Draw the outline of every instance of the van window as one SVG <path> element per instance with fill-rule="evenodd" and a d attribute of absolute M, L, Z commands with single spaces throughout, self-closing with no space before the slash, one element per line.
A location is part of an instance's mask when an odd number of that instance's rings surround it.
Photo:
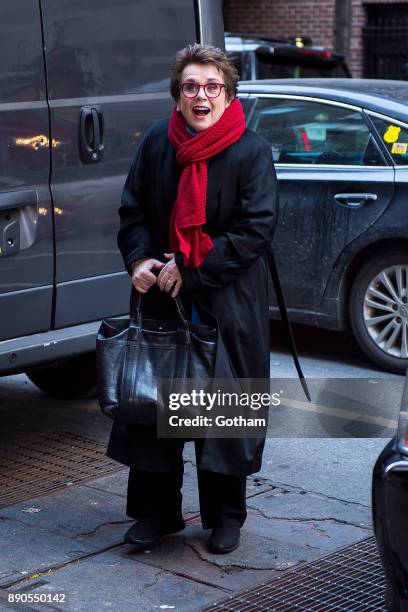
<path fill-rule="evenodd" d="M 74 0 L 42 0 L 47 69 L 49 77 L 49 99 L 138 93 L 169 90 L 169 70 L 176 52 L 187 44 L 196 40 L 195 20 L 192 0 Z"/>
<path fill-rule="evenodd" d="M 44 67 L 40 16 L 37 0 L 22 0 L 18 2 L 11 0 L 2 0 L 0 8 L 0 102 L 15 102 L 36 101 L 45 99 Z"/>

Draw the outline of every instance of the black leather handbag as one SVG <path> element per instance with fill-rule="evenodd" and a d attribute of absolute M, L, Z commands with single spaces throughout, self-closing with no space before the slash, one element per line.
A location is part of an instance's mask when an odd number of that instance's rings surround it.
<path fill-rule="evenodd" d="M 165 411 L 158 384 L 158 379 L 209 379 L 213 377 L 217 343 L 217 331 L 214 326 L 190 324 L 179 297 L 175 298 L 178 315 L 178 321 L 164 321 L 145 319 L 142 314 L 140 293 L 138 293 L 134 317 L 106 319 L 102 322 L 96 340 L 97 374 L 98 397 L 101 409 L 108 416 L 118 422 L 143 426 L 156 426 L 158 410 Z"/>

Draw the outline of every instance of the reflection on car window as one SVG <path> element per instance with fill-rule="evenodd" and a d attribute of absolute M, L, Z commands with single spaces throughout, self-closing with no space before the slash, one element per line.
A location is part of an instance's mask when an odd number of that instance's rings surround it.
<path fill-rule="evenodd" d="M 249 127 L 265 138 L 270 143 L 274 161 L 280 163 L 302 164 L 357 165 L 385 165 L 384 161 L 361 113 L 342 107 L 302 100 L 275 98 L 259 98 L 251 119 Z"/>
<path fill-rule="evenodd" d="M 398 165 L 408 165 L 408 130 L 401 126 L 397 125 L 390 121 L 371 116 L 371 118 L 379 134 L 382 141 L 391 155 L 395 164 Z"/>

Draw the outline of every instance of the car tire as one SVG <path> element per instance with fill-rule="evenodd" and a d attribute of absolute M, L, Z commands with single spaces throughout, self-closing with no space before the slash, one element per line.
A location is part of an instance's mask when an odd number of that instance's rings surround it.
<path fill-rule="evenodd" d="M 96 397 L 96 366 L 95 353 L 90 353 L 78 355 L 58 364 L 31 371 L 25 372 L 29 378 L 36 386 L 50 397 L 69 400 L 90 397 Z"/>
<path fill-rule="evenodd" d="M 362 350 L 375 364 L 388 371 L 399 374 L 404 373 L 408 367 L 408 355 L 407 351 L 408 333 L 408 251 L 401 249 L 396 250 L 379 252 L 376 257 L 365 264 L 356 276 L 351 291 L 349 305 L 349 311 L 351 326 L 355 337 Z"/>

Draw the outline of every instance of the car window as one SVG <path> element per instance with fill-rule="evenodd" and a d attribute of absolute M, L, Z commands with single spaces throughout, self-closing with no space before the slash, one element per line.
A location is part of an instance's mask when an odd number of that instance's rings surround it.
<path fill-rule="evenodd" d="M 262 136 L 270 143 L 274 161 L 280 163 L 303 164 L 357 165 L 386 165 L 386 164 L 361 113 L 348 108 L 304 100 L 260 97 L 252 114 L 249 127 Z"/>
<path fill-rule="evenodd" d="M 374 116 L 370 116 L 377 130 L 382 141 L 392 157 L 395 164 L 398 165 L 408 165 L 408 129 L 398 125 L 389 120 L 382 119 Z"/>
<path fill-rule="evenodd" d="M 343 64 L 336 63 L 312 62 L 303 61 L 299 58 L 287 58 L 280 56 L 271 56 L 257 55 L 257 78 L 261 79 L 280 78 L 317 78 L 322 77 L 326 78 L 341 77 L 349 77 L 349 74 Z"/>
<path fill-rule="evenodd" d="M 252 114 L 254 107 L 255 107 L 256 99 L 252 98 L 248 98 L 241 96 L 240 97 L 240 101 L 242 105 L 245 116 L 246 121 L 247 125 L 250 122 Z"/>
<path fill-rule="evenodd" d="M 232 62 L 238 71 L 240 80 L 249 80 L 253 78 L 252 71 L 252 60 L 254 60 L 254 51 L 228 51 L 227 54 L 229 58 Z"/>
<path fill-rule="evenodd" d="M 241 80 L 242 78 L 242 62 L 243 54 L 240 52 L 227 52 L 228 57 L 231 62 L 233 63 L 239 74 Z"/>

